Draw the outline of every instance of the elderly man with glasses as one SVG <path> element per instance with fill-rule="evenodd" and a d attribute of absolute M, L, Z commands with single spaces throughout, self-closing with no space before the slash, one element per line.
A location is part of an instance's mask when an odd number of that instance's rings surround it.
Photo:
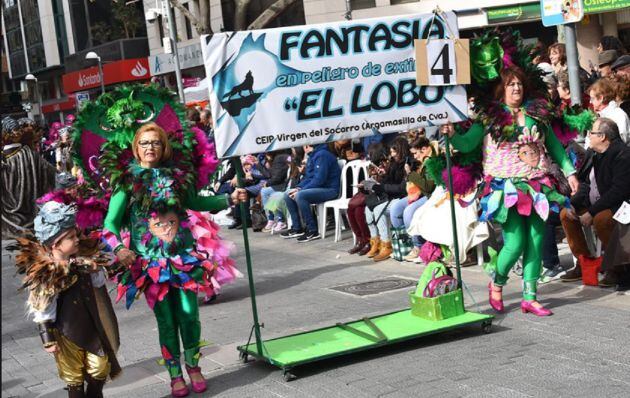
<path fill-rule="evenodd" d="M 589 133 L 590 143 L 589 151 L 593 151 L 592 160 L 592 167 L 588 170 L 580 170 L 579 174 L 586 178 L 581 179 L 578 192 L 571 197 L 572 208 L 561 211 L 560 217 L 571 251 L 575 257 L 590 255 L 582 227 L 594 227 L 596 234 L 602 243 L 602 249 L 606 251 L 614 224 L 613 216 L 624 201 L 630 200 L 630 150 L 620 138 L 618 126 L 612 119 L 600 118 L 594 122 L 592 129 Z M 579 260 L 576 267 L 560 278 L 564 281 L 574 281 L 581 278 L 581 265 Z M 605 287 L 614 286 L 613 276 L 607 273 L 600 282 L 600 286 Z"/>

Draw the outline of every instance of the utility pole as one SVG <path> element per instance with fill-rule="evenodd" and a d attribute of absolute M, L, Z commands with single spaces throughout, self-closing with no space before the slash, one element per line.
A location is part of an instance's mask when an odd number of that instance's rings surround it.
<path fill-rule="evenodd" d="M 569 84 L 571 96 L 571 101 L 572 105 L 581 105 L 581 91 L 579 75 L 579 66 L 577 46 L 576 27 L 575 23 L 564 24 L 564 30 L 566 51 L 569 80 Z"/>
<path fill-rule="evenodd" d="M 179 58 L 178 55 L 177 37 L 177 33 L 175 29 L 175 23 L 173 15 L 173 11 L 168 0 L 165 0 L 165 5 L 167 13 L 168 22 L 169 30 L 169 34 L 172 46 L 173 53 L 175 60 L 175 69 L 177 84 L 178 92 L 181 103 L 185 103 L 185 100 L 183 88 L 182 77 Z"/>

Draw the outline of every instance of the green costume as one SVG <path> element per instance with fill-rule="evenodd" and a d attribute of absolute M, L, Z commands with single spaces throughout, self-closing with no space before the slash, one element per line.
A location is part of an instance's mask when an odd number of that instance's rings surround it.
<path fill-rule="evenodd" d="M 504 245 L 497 258 L 493 258 L 494 265 L 494 283 L 498 286 L 503 286 L 507 283 L 509 272 L 522 254 L 523 256 L 523 296 L 525 300 L 535 300 L 537 282 L 540 275 L 545 221 L 550 210 L 559 211 L 560 207 L 566 206 L 568 199 L 555 190 L 555 182 L 549 174 L 546 152 L 558 164 L 567 176 L 575 172 L 572 164 L 558 139 L 549 126 L 527 114 L 527 107 L 520 108 L 525 114 L 525 126 L 510 125 L 510 133 L 504 135 L 502 140 L 495 140 L 492 135 L 487 135 L 487 129 L 483 123 L 476 123 L 464 134 L 456 134 L 451 141 L 455 149 L 465 153 L 483 150 L 483 162 L 484 182 L 481 203 L 483 221 L 494 220 L 503 224 Z M 520 154 L 528 151 L 538 154 L 538 159 L 527 159 Z M 538 130 L 538 126 L 542 126 L 542 131 Z"/>
<path fill-rule="evenodd" d="M 163 360 L 172 378 L 182 376 L 179 338 L 183 343 L 185 364 L 196 369 L 199 360 L 200 328 L 197 293 L 201 291 L 209 297 L 215 296 L 219 287 L 240 275 L 229 257 L 231 245 L 219 239 L 217 226 L 200 211 L 218 211 L 228 207 L 228 198 L 224 196 L 200 197 L 196 193 L 206 186 L 219 163 L 213 145 L 202 130 L 189 126 L 185 119 L 185 109 L 168 90 L 154 86 L 134 85 L 118 87 L 83 106 L 73 127 L 75 161 L 83 170 L 86 181 L 112 194 L 104 224 L 102 238 L 117 252 L 126 246 L 138 256 L 130 266 L 117 270 L 118 294 L 117 301 L 125 298 L 127 309 L 142 292 L 156 317 Z M 164 153 L 170 158 L 157 168 L 142 168 L 135 162 L 132 146 L 137 130 L 148 122 L 154 123 L 165 132 L 171 150 L 162 142 Z"/>
<path fill-rule="evenodd" d="M 196 367 L 199 359 L 200 337 L 200 328 L 197 293 L 208 282 L 207 275 L 214 270 L 214 264 L 196 250 L 195 243 L 190 230 L 186 224 L 186 209 L 217 212 L 228 207 L 228 201 L 225 195 L 202 197 L 188 191 L 184 193 L 177 192 L 173 169 L 164 168 L 144 169 L 133 163 L 130 171 L 135 181 L 130 185 L 136 188 L 138 182 L 144 185 L 134 193 L 120 189 L 112 196 L 107 216 L 104 223 L 109 243 L 118 248 L 122 246 L 121 230 L 123 226 L 129 229 L 130 235 L 129 249 L 138 255 L 134 265 L 119 278 L 119 298 L 124 292 L 129 307 L 139 292 L 144 291 L 148 303 L 153 309 L 157 321 L 160 343 L 165 364 L 172 378 L 181 376 L 179 335 L 181 334 L 184 351 L 184 359 L 187 366 Z M 159 215 L 170 215 L 174 218 L 169 221 L 174 229 L 171 235 L 161 233 L 159 224 L 164 222 Z M 153 198 L 144 208 L 142 198 Z"/>

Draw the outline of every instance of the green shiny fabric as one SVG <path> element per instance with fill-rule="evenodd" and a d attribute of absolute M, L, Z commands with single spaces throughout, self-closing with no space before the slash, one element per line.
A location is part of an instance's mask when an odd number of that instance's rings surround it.
<path fill-rule="evenodd" d="M 180 354 L 179 336 L 181 336 L 184 350 L 184 361 L 188 367 L 197 367 L 199 360 L 199 348 L 201 328 L 199 317 L 197 294 L 192 291 L 171 288 L 162 301 L 157 302 L 153 310 L 157 321 L 160 345 L 164 354 L 164 347 L 172 357 L 173 361 L 165 359 L 165 365 L 170 374 L 171 378 L 181 376 L 182 372 L 179 360 Z"/>

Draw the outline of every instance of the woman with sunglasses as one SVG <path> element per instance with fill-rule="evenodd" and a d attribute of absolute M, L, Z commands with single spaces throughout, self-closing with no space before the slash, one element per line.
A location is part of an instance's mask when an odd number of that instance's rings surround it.
<path fill-rule="evenodd" d="M 523 256 L 523 298 L 520 309 L 525 313 L 530 312 L 538 316 L 547 316 L 553 313 L 537 302 L 537 285 L 540 274 L 545 224 L 550 209 L 557 212 L 568 204 L 568 199 L 556 190 L 556 182 L 550 174 L 548 156 L 557 163 L 567 177 L 572 192 L 577 191 L 578 183 L 573 166 L 549 124 L 549 118 L 545 113 L 546 100 L 526 100 L 528 93 L 525 74 L 517 67 L 502 69 L 495 94 L 495 101 L 483 113 L 482 117 L 464 134 L 454 135 L 453 125 L 441 126 L 441 132 L 450 136 L 453 147 L 464 153 L 483 151 L 482 163 L 484 179 L 481 203 L 483 221 L 496 221 L 503 226 L 504 245 L 497 257 L 492 259 L 493 281 L 488 285 L 490 306 L 498 312 L 504 311 L 502 291 L 508 280 L 509 272 L 519 258 Z"/>

